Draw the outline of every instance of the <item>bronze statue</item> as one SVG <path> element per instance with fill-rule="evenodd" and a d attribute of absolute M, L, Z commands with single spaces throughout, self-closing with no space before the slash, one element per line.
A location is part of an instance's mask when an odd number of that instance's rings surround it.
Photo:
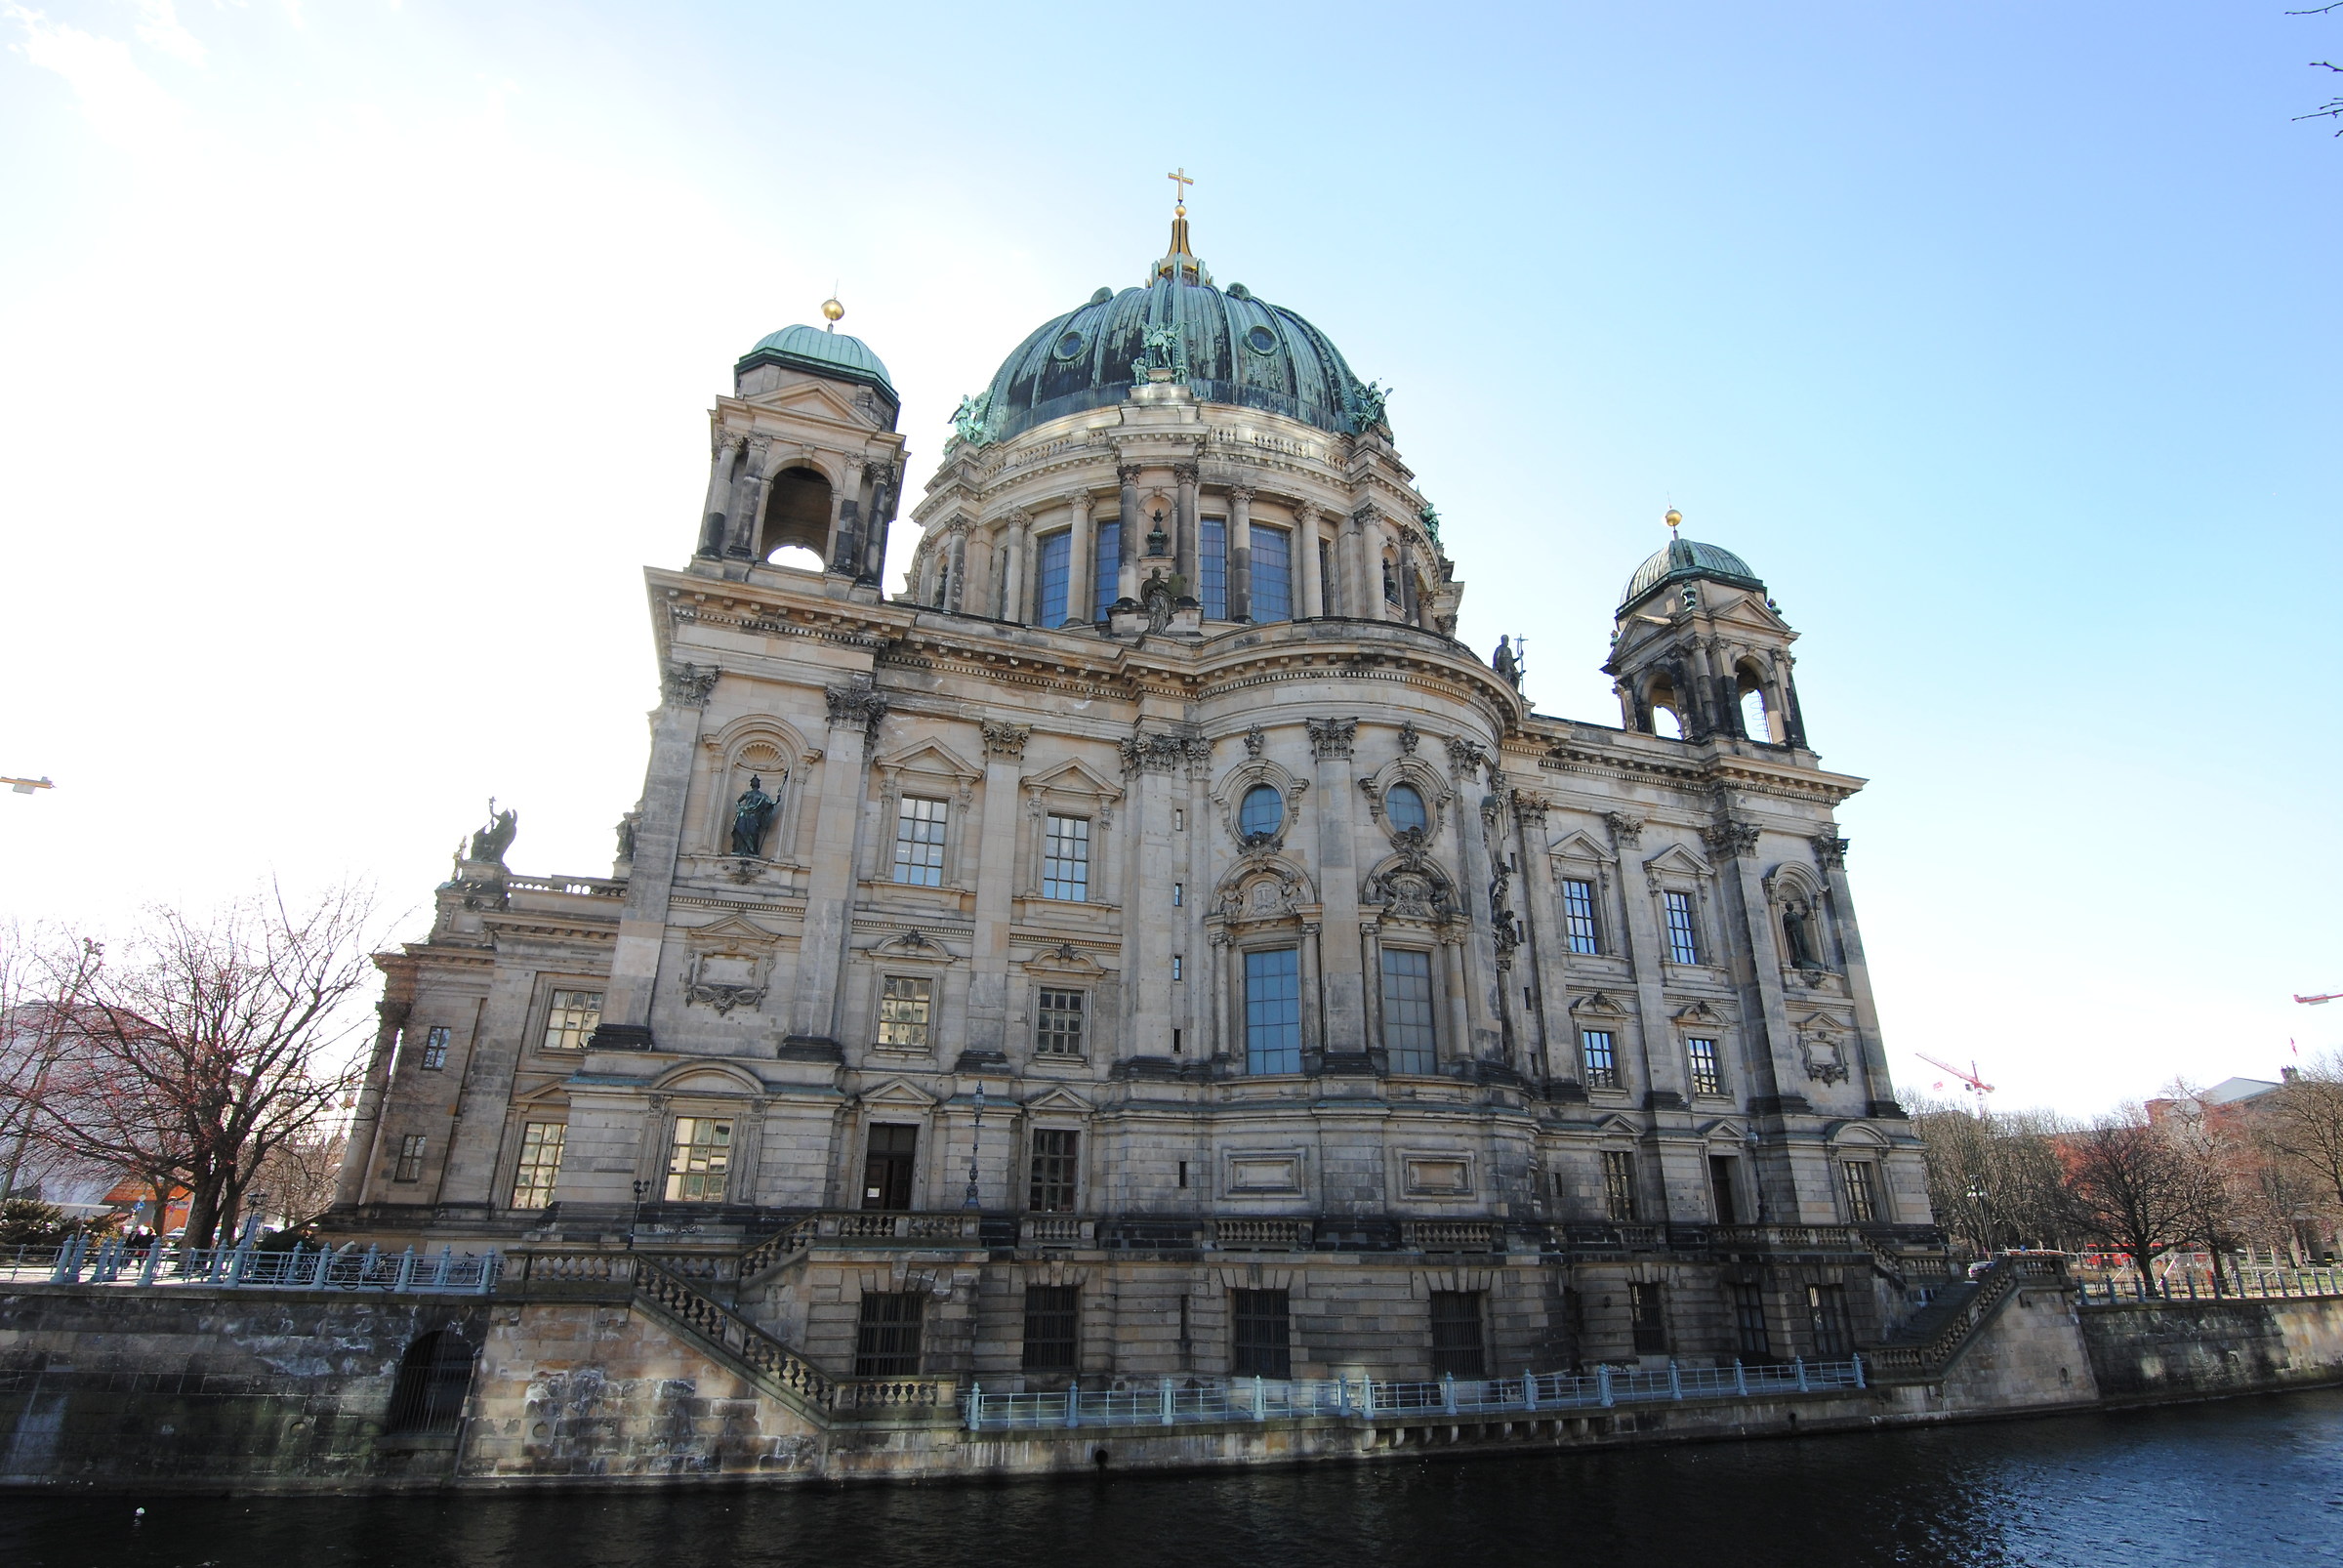
<path fill-rule="evenodd" d="M 762 791 L 760 777 L 753 774 L 748 787 L 736 800 L 730 851 L 737 856 L 752 857 L 760 855 L 762 843 L 777 807 L 777 800 Z"/>
<path fill-rule="evenodd" d="M 472 836 L 469 859 L 502 864 L 505 852 L 516 835 L 517 815 L 515 810 L 497 811 L 495 798 L 489 801 L 490 822 Z"/>
<path fill-rule="evenodd" d="M 1522 682 L 1518 662 L 1507 638 L 1501 637 L 1493 658 L 1493 665 L 1497 673 L 1517 690 Z"/>

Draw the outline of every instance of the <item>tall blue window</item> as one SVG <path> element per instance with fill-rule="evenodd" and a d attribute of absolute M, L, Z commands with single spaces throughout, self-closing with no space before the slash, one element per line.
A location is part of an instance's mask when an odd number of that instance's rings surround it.
<path fill-rule="evenodd" d="M 1296 948 L 1278 948 L 1249 951 L 1245 956 L 1247 1051 L 1249 1074 L 1299 1073 L 1300 1069 L 1300 1009 Z"/>
<path fill-rule="evenodd" d="M 1040 543 L 1038 566 L 1035 624 L 1049 629 L 1057 628 L 1067 618 L 1068 576 L 1070 565 L 1071 532 L 1062 530 L 1044 537 Z"/>
<path fill-rule="evenodd" d="M 1225 519 L 1206 517 L 1199 520 L 1197 596 L 1204 619 L 1227 619 L 1227 563 Z"/>
<path fill-rule="evenodd" d="M 1095 531 L 1093 573 L 1093 606 L 1090 617 L 1093 621 L 1103 619 L 1118 596 L 1121 525 L 1119 521 L 1107 521 L 1098 524 Z"/>
<path fill-rule="evenodd" d="M 1292 618 L 1292 580 L 1291 536 L 1286 529 L 1255 525 L 1251 530 L 1251 557 L 1252 565 L 1251 617 L 1256 622 L 1284 621 Z"/>
<path fill-rule="evenodd" d="M 1384 949 L 1381 955 L 1381 997 L 1383 1009 L 1384 1041 L 1391 1072 L 1428 1075 L 1435 1070 L 1435 1040 L 1429 953 L 1416 950 Z"/>

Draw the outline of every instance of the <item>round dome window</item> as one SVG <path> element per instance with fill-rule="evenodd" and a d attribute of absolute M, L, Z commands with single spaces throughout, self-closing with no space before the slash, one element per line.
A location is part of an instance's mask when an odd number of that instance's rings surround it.
<path fill-rule="evenodd" d="M 1055 357 L 1061 360 L 1070 360 L 1081 354 L 1087 346 L 1087 338 L 1080 331 L 1068 330 L 1057 340 L 1054 350 Z"/>
<path fill-rule="evenodd" d="M 1421 832 L 1428 828 L 1428 812 L 1422 797 L 1414 786 L 1402 783 L 1392 787 L 1385 796 L 1385 813 L 1396 830 Z"/>
<path fill-rule="evenodd" d="M 1283 822 L 1283 805 L 1281 793 L 1274 787 L 1265 784 L 1254 786 L 1242 799 L 1239 813 L 1239 830 L 1247 838 L 1276 833 Z"/>
<path fill-rule="evenodd" d="M 1264 325 L 1255 324 L 1246 333 L 1244 340 L 1248 347 L 1255 352 L 1265 355 L 1273 353 L 1279 345 L 1276 335 Z"/>

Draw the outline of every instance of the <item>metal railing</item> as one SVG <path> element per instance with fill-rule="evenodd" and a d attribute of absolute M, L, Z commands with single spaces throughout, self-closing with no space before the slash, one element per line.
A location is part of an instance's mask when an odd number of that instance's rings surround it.
<path fill-rule="evenodd" d="M 503 1272 L 503 1257 L 498 1252 L 457 1255 L 448 1247 L 433 1255 L 409 1248 L 393 1255 L 377 1248 L 338 1250 L 298 1246 L 288 1251 L 265 1251 L 249 1245 L 210 1249 L 176 1249 L 159 1239 L 146 1245 L 75 1236 L 60 1246 L 0 1251 L 0 1280 L 130 1287 L 201 1286 L 239 1289 L 365 1291 L 392 1294 L 490 1294 Z"/>
<path fill-rule="evenodd" d="M 1411 1382 L 1365 1379 L 1308 1380 L 1239 1379 L 1084 1390 L 987 1393 L 975 1384 L 963 1403 L 963 1421 L 970 1431 L 1333 1419 L 1366 1422 L 1543 1414 L 1684 1400 L 1754 1399 L 1869 1387 L 1865 1360 L 1859 1356 L 1843 1361 L 1692 1368 L 1671 1363 L 1664 1370 L 1618 1370 L 1600 1366 L 1592 1375 L 1535 1374 L 1503 1379 Z"/>
<path fill-rule="evenodd" d="M 2117 1304 L 2125 1300 L 2265 1300 L 2343 1296 L 2343 1268 L 2270 1268 L 2247 1266 L 2224 1269 L 2217 1290 L 2212 1273 L 2206 1270 L 2169 1270 L 2158 1275 L 2154 1287 L 2143 1287 L 2136 1273 L 2127 1270 L 2076 1279 L 2085 1304 Z"/>

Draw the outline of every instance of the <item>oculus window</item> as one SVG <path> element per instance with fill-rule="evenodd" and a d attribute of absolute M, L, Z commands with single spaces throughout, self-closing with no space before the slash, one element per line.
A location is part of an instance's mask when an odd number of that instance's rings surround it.
<path fill-rule="evenodd" d="M 1393 786 L 1384 797 L 1385 813 L 1395 831 L 1423 833 L 1428 830 L 1428 811 L 1422 796 L 1413 785 L 1401 783 Z"/>
<path fill-rule="evenodd" d="M 1238 817 L 1239 833 L 1248 840 L 1274 835 L 1283 824 L 1284 810 L 1282 795 L 1275 787 L 1261 783 L 1249 789 L 1241 800 Z"/>

